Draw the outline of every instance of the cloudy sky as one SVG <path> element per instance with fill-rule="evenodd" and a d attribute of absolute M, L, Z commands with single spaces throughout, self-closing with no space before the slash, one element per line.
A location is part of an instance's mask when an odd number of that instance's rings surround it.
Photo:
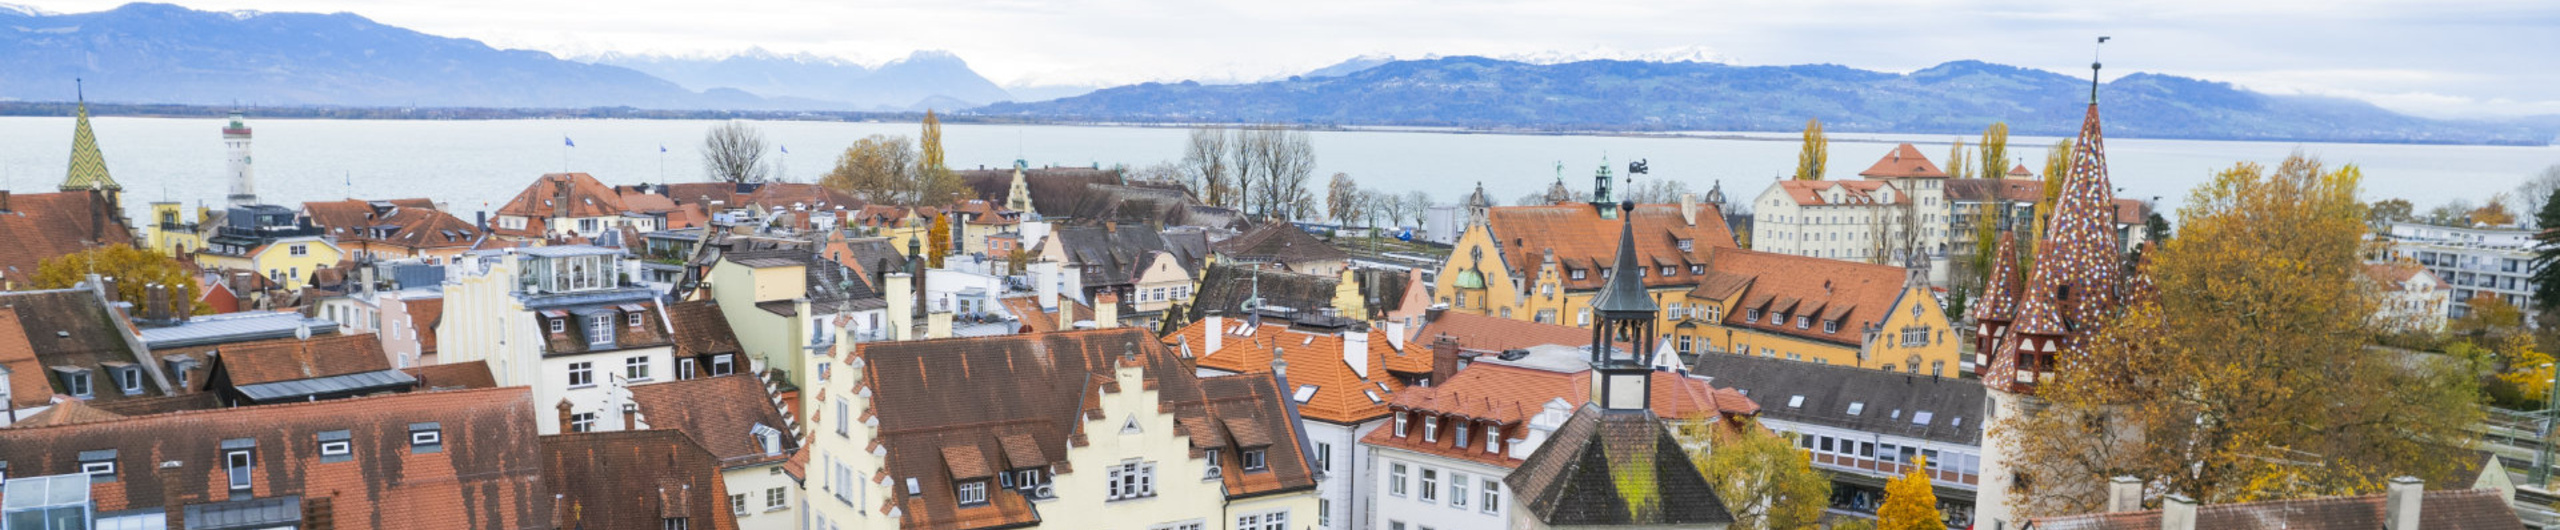
<path fill-rule="evenodd" d="M 2144 0 L 2101 2 L 2050 0 L 929 0 L 614 0 L 174 0 L 197 9 L 348 12 L 434 34 L 479 39 L 494 45 L 580 55 L 609 51 L 682 54 L 727 53 L 751 47 L 879 62 L 922 48 L 954 51 L 985 76 L 1004 85 L 1109 84 L 1155 80 L 1256 80 L 1303 71 L 1363 55 L 1695 57 L 1746 65 L 1824 63 L 1903 73 L 1951 60 L 1975 59 L 2083 75 L 2097 34 L 2115 37 L 2104 52 L 2110 77 L 2139 70 L 2235 82 L 2261 91 L 2349 96 L 2406 112 L 2443 118 L 2560 114 L 2560 0 Z M 102 11 L 122 0 L 2 0 L 58 12 Z"/>

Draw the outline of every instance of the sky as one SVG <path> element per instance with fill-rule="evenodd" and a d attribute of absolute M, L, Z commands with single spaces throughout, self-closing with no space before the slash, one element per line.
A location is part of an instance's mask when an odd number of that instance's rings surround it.
<path fill-rule="evenodd" d="M 1147 81 L 1252 81 L 1285 76 L 1360 56 L 1482 55 L 1499 57 L 1692 58 L 1744 65 L 1836 64 L 1904 73 L 1949 61 L 1970 59 L 2085 75 L 2096 35 L 2114 37 L 2102 52 L 2108 78 L 2141 71 L 2226 81 L 2269 93 L 2330 95 L 2364 100 L 2398 111 L 2430 117 L 2491 118 L 2560 113 L 2560 0 L 2147 0 L 2100 2 L 2069 0 L 914 0 L 615 0 L 171 0 L 195 9 L 346 12 L 437 35 L 478 39 L 495 46 L 583 56 L 607 52 L 712 55 L 754 48 L 882 62 L 919 50 L 950 50 L 990 80 L 1007 86 L 1120 84 Z M 120 5 L 118 0 L 4 0 L 55 12 L 97 11 Z"/>

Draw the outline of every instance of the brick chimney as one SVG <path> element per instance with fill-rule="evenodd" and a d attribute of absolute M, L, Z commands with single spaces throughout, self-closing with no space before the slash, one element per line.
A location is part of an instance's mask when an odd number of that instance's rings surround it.
<path fill-rule="evenodd" d="M 1457 365 L 1460 357 L 1458 341 L 1453 337 L 1446 335 L 1441 335 L 1431 343 L 1432 366 L 1431 377 L 1425 386 L 1445 381 L 1457 371 Z"/>
<path fill-rule="evenodd" d="M 571 179 L 568 174 L 558 174 L 558 178 L 552 181 L 554 189 L 554 197 L 552 202 L 554 219 L 565 219 L 569 217 L 571 195 Z"/>
<path fill-rule="evenodd" d="M 572 433 L 572 426 L 573 406 L 571 402 L 566 399 L 563 399 L 555 405 L 557 421 L 557 433 L 562 434 Z"/>
<path fill-rule="evenodd" d="M 0 212 L 4 212 L 11 211 L 11 191 L 0 188 Z"/>
<path fill-rule="evenodd" d="M 622 405 L 622 425 L 625 430 L 641 430 L 642 428 L 639 423 L 639 415 L 638 406 L 633 403 L 626 403 Z"/>

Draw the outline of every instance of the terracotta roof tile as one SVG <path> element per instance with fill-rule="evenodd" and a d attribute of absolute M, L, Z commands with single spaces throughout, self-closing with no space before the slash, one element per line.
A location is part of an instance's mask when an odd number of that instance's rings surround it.
<path fill-rule="evenodd" d="M 719 473 L 714 456 L 674 429 L 542 435 L 539 446 L 544 482 L 558 497 L 560 528 L 634 529 L 665 528 L 665 518 L 685 518 L 690 529 L 737 530 L 737 518 L 732 515 L 725 483 Z"/>
<path fill-rule="evenodd" d="M 1721 273 L 1750 277 L 1744 302 L 1722 316 L 1724 325 L 1847 345 L 1863 344 L 1862 330 L 1871 325 L 1880 325 L 1903 292 L 1907 271 L 1899 267 L 1737 249 L 1717 253 L 1710 268 Z M 1826 312 L 1799 328 L 1793 317 L 1828 307 L 1841 307 L 1844 311 Z M 1827 332 L 1821 318 L 1841 320 L 1836 329 Z M 1752 309 L 1762 310 L 1757 322 L 1753 320 Z M 1786 322 L 1776 322 L 1778 316 L 1788 317 Z"/>
<path fill-rule="evenodd" d="M 676 302 L 666 306 L 667 318 L 673 333 L 678 356 L 701 356 L 741 352 L 742 348 L 738 338 L 715 300 Z"/>
<path fill-rule="evenodd" d="M 493 388 L 497 387 L 494 376 L 485 361 L 474 360 L 412 367 L 401 370 L 417 379 L 419 388 L 429 390 L 472 389 Z"/>
<path fill-rule="evenodd" d="M 1606 279 L 1600 272 L 1614 260 L 1621 221 L 1600 218 L 1591 205 L 1574 203 L 1540 206 L 1499 207 L 1488 210 L 1488 223 L 1503 253 L 1501 257 L 1510 267 L 1533 274 L 1543 261 L 1543 252 L 1552 248 L 1560 264 L 1589 271 L 1580 281 L 1568 275 L 1562 282 L 1568 290 L 1597 290 Z M 1648 261 L 1657 256 L 1674 256 L 1684 263 L 1703 264 L 1713 250 L 1735 248 L 1734 238 L 1717 207 L 1709 204 L 1698 205 L 1693 225 L 1682 217 L 1679 204 L 1638 205 L 1629 217 L 1636 223 L 1635 232 L 1638 259 Z M 1683 268 L 1672 275 L 1648 274 L 1644 278 L 1647 287 L 1694 285 L 1699 278 Z M 1681 250 L 1678 245 L 1683 240 L 1690 241 L 1690 250 Z"/>
<path fill-rule="evenodd" d="M 8 384 L 11 389 L 20 389 L 12 394 L 9 402 L 0 405 L 12 408 L 29 408 L 43 406 L 50 401 L 53 396 L 44 365 L 38 358 L 29 340 L 28 334 L 22 327 L 15 311 L 0 311 L 0 368 L 8 372 Z"/>
<path fill-rule="evenodd" d="M 1293 385 L 1317 387 L 1315 394 L 1298 406 L 1302 417 L 1341 424 L 1353 424 L 1381 417 L 1389 413 L 1385 402 L 1404 387 L 1400 380 L 1387 374 L 1387 359 L 1395 353 L 1381 331 L 1363 331 L 1367 340 L 1365 376 L 1345 362 L 1344 341 L 1338 332 L 1299 330 L 1277 318 L 1264 318 L 1258 327 L 1248 318 L 1221 318 L 1221 347 L 1216 351 L 1206 351 L 1210 320 L 1197 320 L 1168 338 L 1192 349 L 1198 367 L 1245 374 L 1270 373 L 1273 348 L 1280 349 L 1289 366 L 1289 379 Z"/>
<path fill-rule="evenodd" d="M 1903 143 L 1890 151 L 1869 168 L 1860 172 L 1860 176 L 1875 178 L 1944 178 L 1948 175 L 1910 143 Z"/>
<path fill-rule="evenodd" d="M 121 481 L 93 485 L 91 492 L 99 510 L 162 508 L 175 515 L 188 505 L 231 498 L 220 476 L 218 440 L 247 439 L 255 446 L 252 495 L 257 498 L 303 497 L 306 517 L 326 498 L 325 513 L 341 528 L 427 529 L 452 527 L 456 521 L 475 521 L 494 528 L 544 528 L 551 519 L 550 494 L 557 482 L 545 479 L 533 430 L 533 407 L 529 389 L 517 388 L 406 394 L 136 416 L 116 420 L 41 427 L 0 429 L 0 455 L 11 455 L 9 473 L 14 477 L 79 473 L 81 451 L 116 450 Z M 350 462 L 330 462 L 309 449 L 324 434 L 344 431 L 354 444 Z M 436 452 L 413 451 L 409 445 L 411 427 L 424 424 L 440 429 L 442 442 Z M 195 480 L 153 480 L 162 461 L 179 461 Z"/>
<path fill-rule="evenodd" d="M 371 334 L 340 334 L 299 339 L 289 338 L 229 344 L 219 347 L 214 370 L 226 373 L 230 384 L 238 386 L 318 378 L 395 369 L 381 349 L 379 339 Z"/>
<path fill-rule="evenodd" d="M 404 310 L 411 320 L 411 327 L 421 348 L 421 352 L 430 354 L 438 352 L 437 338 L 443 314 L 443 300 L 440 296 L 431 298 L 415 298 L 403 300 L 405 306 Z"/>
<path fill-rule="evenodd" d="M 101 196 L 84 191 L 52 193 L 9 193 L 0 208 L 0 241 L 8 242 L 10 252 L 0 252 L 0 273 L 5 273 L 7 278 L 23 286 L 35 274 L 41 261 L 93 248 L 111 245 L 131 245 L 135 239 L 129 227 L 122 224 L 122 212 L 113 211 Z"/>
<path fill-rule="evenodd" d="M 723 467 L 769 463 L 786 459 L 798 444 L 788 433 L 792 430 L 765 384 L 753 376 L 741 373 L 729 375 L 629 386 L 632 402 L 639 407 L 642 423 L 653 429 L 671 429 L 683 432 L 715 457 Z M 753 435 L 759 425 L 778 433 L 777 450 L 769 454 Z"/>

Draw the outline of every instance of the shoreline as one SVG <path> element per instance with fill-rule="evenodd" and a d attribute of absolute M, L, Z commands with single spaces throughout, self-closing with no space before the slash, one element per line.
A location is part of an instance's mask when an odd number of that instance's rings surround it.
<path fill-rule="evenodd" d="M 243 108 L 264 119 L 310 119 L 366 121 L 709 120 L 734 120 L 871 123 L 920 123 L 925 113 L 902 111 L 702 110 L 669 110 L 628 107 L 573 108 L 252 106 Z M 1451 134 L 1462 135 L 1560 136 L 1782 142 L 1800 142 L 1799 133 L 1788 131 L 1706 131 L 1499 127 L 1482 128 L 1449 126 L 1294 124 L 1289 128 L 1313 131 Z M 963 114 L 938 114 L 945 124 L 1187 129 L 1202 127 L 1240 127 L 1258 124 L 1203 122 L 1041 119 Z M 2276 142 L 2429 146 L 2550 147 L 2560 144 L 2560 137 L 2537 143 L 2517 142 L 2392 141 L 2340 139 L 2192 137 L 2182 136 L 2118 136 L 2124 139 L 2232 142 Z M 92 117 L 178 118 L 222 118 L 237 107 L 211 105 L 89 103 Z M 74 102 L 0 101 L 0 117 L 69 117 L 77 110 Z M 1829 141 L 1863 144 L 1949 145 L 1949 140 L 1897 140 L 1854 135 L 1936 135 L 1945 133 L 1880 131 L 1826 131 Z M 1954 138 L 1969 139 L 1979 133 L 1950 134 Z"/>

